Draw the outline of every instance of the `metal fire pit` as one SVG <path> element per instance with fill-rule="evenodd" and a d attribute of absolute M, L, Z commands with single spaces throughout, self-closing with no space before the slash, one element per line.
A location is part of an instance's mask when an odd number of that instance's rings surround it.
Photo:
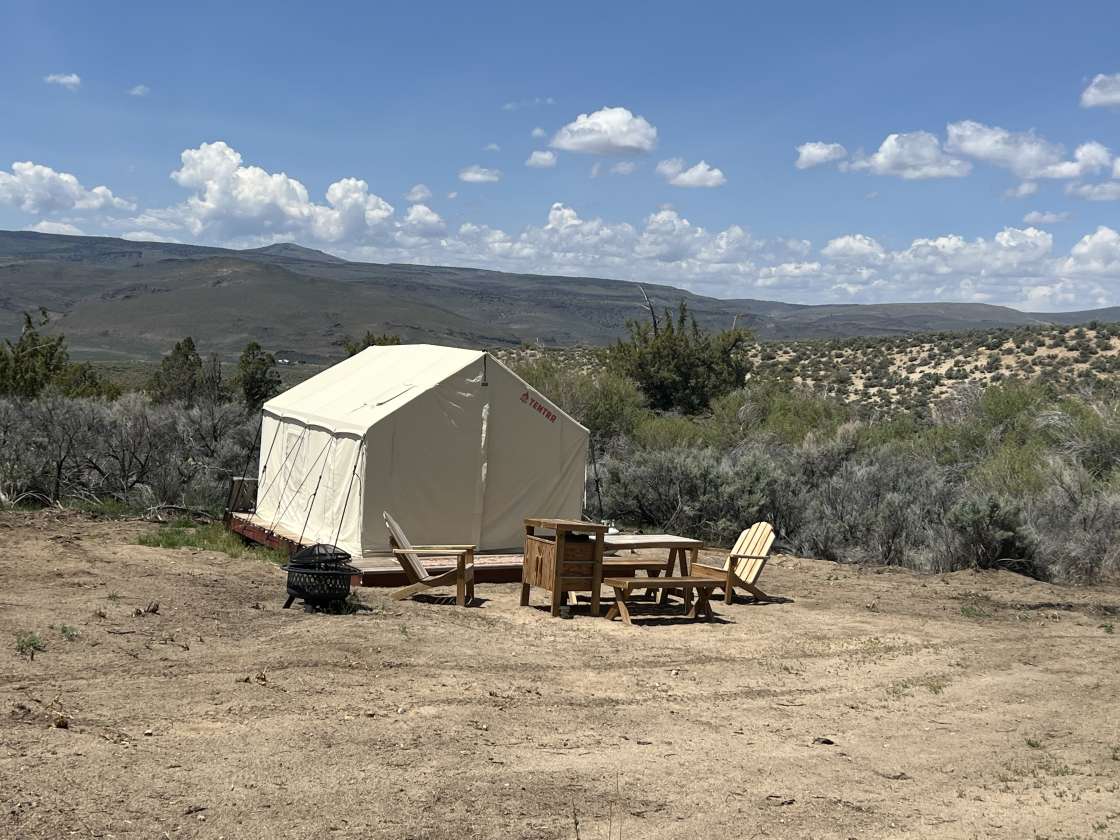
<path fill-rule="evenodd" d="M 360 574 L 360 570 L 349 564 L 350 555 L 335 546 L 327 544 L 314 544 L 295 553 L 283 568 L 287 573 L 287 599 L 283 608 L 288 609 L 296 598 L 302 599 L 305 604 L 315 607 L 324 607 L 343 602 L 349 597 L 352 576 Z"/>

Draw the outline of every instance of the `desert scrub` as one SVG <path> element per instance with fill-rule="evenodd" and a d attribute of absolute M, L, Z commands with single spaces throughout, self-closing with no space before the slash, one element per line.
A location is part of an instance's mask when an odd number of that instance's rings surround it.
<path fill-rule="evenodd" d="M 209 524 L 199 525 L 187 520 L 180 520 L 175 522 L 160 526 L 154 531 L 143 533 L 138 537 L 138 544 L 150 547 L 170 549 L 182 549 L 186 548 L 220 552 L 236 558 L 257 557 L 279 564 L 287 562 L 287 555 L 282 552 L 262 547 L 250 546 L 239 537 L 218 524 Z"/>
<path fill-rule="evenodd" d="M 18 631 L 16 634 L 15 645 L 17 654 L 33 661 L 36 652 L 42 652 L 46 650 L 46 645 L 37 633 L 30 631 Z"/>

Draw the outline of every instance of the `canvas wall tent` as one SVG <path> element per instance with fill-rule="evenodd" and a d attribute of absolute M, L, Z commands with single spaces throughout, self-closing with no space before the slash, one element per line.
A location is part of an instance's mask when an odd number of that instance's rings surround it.
<path fill-rule="evenodd" d="M 486 352 L 426 345 L 371 347 L 266 402 L 263 411 L 256 520 L 302 537 L 302 543 L 333 542 L 357 557 L 386 553 L 389 548 L 381 511 L 388 510 L 414 539 L 429 544 L 475 543 L 482 550 L 521 550 L 524 516 L 580 517 L 582 509 L 589 432 Z"/>

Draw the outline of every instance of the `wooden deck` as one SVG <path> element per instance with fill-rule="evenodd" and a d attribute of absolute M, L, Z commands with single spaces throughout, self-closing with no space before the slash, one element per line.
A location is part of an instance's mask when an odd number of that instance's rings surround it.
<path fill-rule="evenodd" d="M 492 555 L 476 555 L 474 561 L 476 583 L 508 583 L 520 581 L 522 572 L 522 554 L 494 554 Z M 390 557 L 370 557 L 352 559 L 351 564 L 362 570 L 362 585 L 376 587 L 398 587 L 407 585 L 409 582 L 399 564 Z M 425 570 L 433 574 L 449 571 L 454 566 L 443 561 L 443 557 L 430 560 L 422 559 Z"/>
<path fill-rule="evenodd" d="M 291 554 L 302 547 L 298 536 L 280 527 L 270 528 L 268 523 L 252 514 L 235 512 L 228 515 L 227 526 L 232 532 L 238 534 L 249 541 Z"/>
<path fill-rule="evenodd" d="M 297 535 L 279 527 L 269 529 L 269 524 L 249 513 L 232 513 L 228 521 L 229 529 L 250 541 L 292 554 L 303 546 Z M 522 554 L 482 554 L 475 557 L 475 579 L 477 583 L 502 583 L 517 582 L 521 580 Z M 362 570 L 362 585 L 376 587 L 400 587 L 410 583 L 399 565 L 390 555 L 351 559 L 350 564 Z M 425 568 L 434 574 L 453 568 L 440 558 L 423 561 Z"/>

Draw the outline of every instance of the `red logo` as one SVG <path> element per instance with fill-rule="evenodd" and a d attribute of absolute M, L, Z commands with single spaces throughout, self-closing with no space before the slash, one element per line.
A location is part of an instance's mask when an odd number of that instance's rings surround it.
<path fill-rule="evenodd" d="M 527 391 L 522 394 L 520 400 L 524 403 L 528 405 L 552 423 L 556 423 L 557 415 L 544 405 L 534 398 L 527 392 Z"/>

